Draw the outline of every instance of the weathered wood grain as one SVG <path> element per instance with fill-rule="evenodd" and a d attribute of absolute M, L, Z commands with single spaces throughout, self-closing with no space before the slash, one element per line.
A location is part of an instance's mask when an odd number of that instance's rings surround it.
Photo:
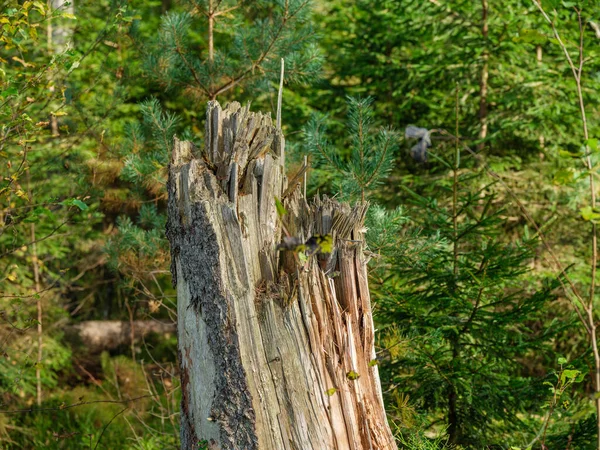
<path fill-rule="evenodd" d="M 397 448 L 387 423 L 376 366 L 368 363 L 374 359 L 374 333 L 363 247 L 363 226 L 367 204 L 351 207 L 327 198 L 317 198 L 308 204 L 298 185 L 289 192 L 282 162 L 285 140 L 268 115 L 255 113 L 235 102 L 222 109 L 216 101 L 208 103 L 204 152 L 199 153 L 190 143 L 175 140 L 169 176 L 169 218 L 166 231 L 171 244 L 173 279 L 178 291 L 178 328 L 182 389 L 182 448 L 193 448 L 204 439 L 211 449 L 309 450 L 393 449 Z M 275 198 L 286 192 L 284 221 L 287 232 L 305 239 L 314 234 L 333 234 L 335 251 L 330 255 L 313 255 L 302 265 L 293 252 L 277 252 L 276 248 L 282 237 L 282 227 L 275 206 Z M 350 371 L 360 375 L 355 381 L 348 378 Z"/>

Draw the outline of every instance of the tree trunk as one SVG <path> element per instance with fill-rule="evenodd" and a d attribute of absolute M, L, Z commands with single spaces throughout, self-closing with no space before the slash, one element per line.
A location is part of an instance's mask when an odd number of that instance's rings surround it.
<path fill-rule="evenodd" d="M 252 112 L 235 102 L 222 109 L 216 101 L 208 103 L 205 149 L 201 154 L 189 143 L 175 140 L 168 185 L 169 196 L 167 234 L 171 244 L 173 278 L 178 294 L 178 330 L 182 389 L 181 422 L 182 448 L 194 448 L 202 441 L 211 449 L 303 449 L 397 449 L 386 419 L 375 358 L 374 333 L 363 248 L 363 223 L 367 205 L 349 206 L 324 198 L 307 203 L 298 184 L 288 188 L 281 161 L 285 141 L 268 116 Z M 335 243 L 331 255 L 313 255 L 304 263 L 292 252 L 275 250 L 283 235 L 274 197 L 283 198 L 287 213 L 283 218 L 287 232 L 298 237 L 331 234 Z"/>
<path fill-rule="evenodd" d="M 154 333 L 162 335 L 176 332 L 176 323 L 163 323 L 152 320 L 121 321 L 117 320 L 91 320 L 64 327 L 65 336 L 75 351 L 81 351 L 83 348 L 87 354 L 95 354 L 105 351 L 113 350 L 125 345 L 131 345 L 132 336 L 134 343 L 140 342 L 144 337 Z"/>

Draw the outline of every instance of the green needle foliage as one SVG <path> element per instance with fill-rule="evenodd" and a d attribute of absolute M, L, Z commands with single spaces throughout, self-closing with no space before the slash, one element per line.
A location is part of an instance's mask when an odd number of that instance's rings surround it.
<path fill-rule="evenodd" d="M 125 130 L 125 139 L 119 151 L 123 159 L 123 166 L 120 176 L 123 180 L 132 184 L 132 189 L 145 190 L 152 193 L 158 197 L 164 198 L 166 182 L 166 169 L 169 159 L 176 128 L 179 121 L 178 117 L 171 113 L 163 111 L 158 100 L 153 98 L 140 104 L 140 110 L 142 117 L 142 122 L 129 123 Z"/>
<path fill-rule="evenodd" d="M 7 0 L 0 15 L 0 410 L 35 409 L 40 385 L 42 408 L 54 411 L 0 415 L 0 440 L 6 448 L 177 448 L 179 427 L 175 337 L 155 336 L 99 356 L 84 354 L 66 331 L 89 320 L 176 320 L 176 307 L 168 267 L 169 251 L 164 235 L 166 172 L 173 136 L 202 142 L 206 99 L 252 101 L 255 109 L 275 112 L 281 59 L 285 59 L 283 126 L 292 168 L 308 153 L 312 186 L 348 200 L 371 202 L 366 225 L 374 315 L 378 331 L 378 362 L 390 419 L 402 447 L 411 449 L 464 448 L 596 449 L 595 372 L 589 336 L 576 322 L 567 294 L 546 279 L 566 270 L 577 291 L 586 292 L 591 283 L 590 228 L 600 217 L 590 200 L 589 168 L 581 164 L 589 150 L 593 172 L 598 164 L 600 2 L 548 0 L 541 1 L 576 66 L 582 46 L 581 96 L 587 115 L 588 140 L 583 138 L 576 85 L 564 53 L 533 0 L 482 1 L 358 0 L 113 0 L 58 2 Z M 458 165 L 452 137 L 442 130 L 454 128 L 458 84 L 462 142 L 477 150 L 477 164 L 464 151 Z M 409 126 L 430 128 L 418 152 L 391 129 Z M 542 231 L 545 245 L 527 236 L 533 220 Z M 105 403 L 149 393 L 154 395 L 126 405 Z M 559 270 L 549 256 L 548 247 L 563 264 Z M 421 153 L 432 143 L 427 162 Z"/>
<path fill-rule="evenodd" d="M 548 303 L 555 299 L 556 281 L 532 282 L 528 275 L 537 244 L 536 240 L 514 239 L 509 244 L 500 238 L 504 225 L 503 208 L 496 202 L 493 185 L 483 183 L 480 170 L 459 169 L 457 161 L 445 163 L 453 169 L 437 181 L 432 196 L 423 196 L 410 191 L 412 210 L 409 214 L 425 242 L 425 250 L 411 251 L 400 223 L 396 225 L 396 245 L 394 245 L 394 222 L 382 233 L 383 219 L 372 233 L 379 236 L 370 243 L 385 256 L 375 268 L 375 281 L 380 280 L 377 290 L 378 319 L 384 328 L 382 341 L 386 347 L 387 362 L 382 365 L 396 389 L 395 395 L 404 394 L 414 400 L 416 409 L 426 414 L 426 422 L 436 430 L 446 430 L 449 443 L 471 448 L 505 444 L 508 436 L 515 436 L 514 446 L 523 443 L 519 440 L 536 432 L 526 416 L 540 412 L 545 396 L 540 380 L 528 375 L 524 359 L 541 361 L 552 358 L 551 339 L 556 331 L 554 326 L 541 327 Z"/>
<path fill-rule="evenodd" d="M 163 16 L 158 36 L 146 47 L 145 66 L 149 77 L 164 89 L 191 95 L 196 99 L 214 99 L 231 90 L 243 85 L 258 88 L 268 86 L 268 82 L 279 78 L 281 57 L 286 61 L 286 82 L 305 82 L 314 78 L 320 71 L 321 58 L 315 44 L 315 34 L 310 21 L 311 1 L 302 0 L 254 1 L 189 0 L 184 3 L 185 12 L 171 11 Z"/>
<path fill-rule="evenodd" d="M 351 199 L 359 198 L 363 201 L 379 187 L 392 168 L 396 154 L 398 137 L 396 133 L 390 128 L 383 128 L 378 131 L 374 131 L 372 102 L 372 98 L 360 99 L 348 97 L 348 119 L 346 128 L 350 139 L 350 151 L 348 155 L 341 156 L 336 147 L 330 143 L 327 137 L 326 116 L 315 114 L 304 129 L 304 140 L 305 148 L 311 156 L 313 165 L 321 169 L 326 168 L 330 171 L 332 180 L 336 187 L 335 191 L 340 192 L 342 196 Z"/>
<path fill-rule="evenodd" d="M 145 273 L 153 273 L 162 268 L 164 274 L 168 265 L 168 246 L 164 235 L 164 215 L 167 168 L 175 132 L 183 139 L 196 140 L 200 137 L 204 119 L 203 101 L 216 99 L 241 89 L 257 92 L 268 89 L 269 84 L 280 77 L 281 58 L 285 58 L 285 82 L 290 83 L 306 82 L 318 75 L 322 59 L 314 44 L 315 34 L 310 21 L 311 2 L 298 0 L 245 2 L 241 1 L 194 1 L 183 2 L 183 9 L 176 7 L 162 16 L 158 33 L 154 39 L 142 38 L 139 24 L 134 24 L 132 34 L 142 43 L 144 51 L 144 73 L 154 86 L 158 86 L 164 95 L 142 102 L 139 107 L 141 122 L 128 124 L 124 130 L 125 138 L 119 150 L 120 179 L 128 187 L 122 191 L 121 202 L 134 207 L 128 209 L 132 220 L 120 219 L 117 224 L 119 236 L 112 238 L 107 248 L 113 268 L 117 268 L 129 283 L 132 279 L 142 282 Z M 148 202 L 156 204 L 157 225 L 147 224 L 143 226 L 134 225 L 137 208 Z M 174 111 L 185 109 L 180 116 L 162 106 L 175 106 Z M 202 124 L 190 123 L 189 116 L 202 118 Z M 175 102 L 171 100 L 174 95 L 182 100 Z M 131 257 L 137 252 L 144 256 L 136 258 Z M 146 210 L 139 210 L 141 217 Z"/>
<path fill-rule="evenodd" d="M 410 207 L 388 211 L 379 206 L 372 207 L 368 220 L 368 243 L 375 259 L 372 285 L 375 290 L 377 319 L 385 354 L 381 365 L 386 382 L 394 386 L 399 426 L 408 430 L 417 422 L 406 411 L 414 407 L 432 430 L 446 435 L 448 444 L 473 448 L 506 443 L 506 435 L 515 435 L 515 446 L 538 432 L 528 414 L 538 414 L 546 399 L 546 391 L 540 379 L 531 376 L 522 361 L 527 359 L 541 362 L 554 359 L 550 342 L 556 331 L 554 326 L 540 326 L 544 321 L 544 310 L 555 298 L 556 280 L 534 281 L 528 274 L 538 244 L 536 240 L 514 238 L 510 243 L 501 239 L 505 223 L 505 210 L 495 197 L 495 185 L 485 182 L 485 170 L 460 168 L 460 152 L 456 147 L 453 161 L 432 152 L 432 158 L 444 169 L 425 195 L 404 188 L 411 201 Z M 324 117 L 314 117 L 305 130 L 305 146 L 318 170 L 331 173 L 331 180 L 347 199 L 373 198 L 392 165 L 397 137 L 391 130 L 373 132 L 371 101 L 349 99 L 348 152 L 340 151 L 326 139 Z M 413 398 L 414 406 L 406 402 Z"/>

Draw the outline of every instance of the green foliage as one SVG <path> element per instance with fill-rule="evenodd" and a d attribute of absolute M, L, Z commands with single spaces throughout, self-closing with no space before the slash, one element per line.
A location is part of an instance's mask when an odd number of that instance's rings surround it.
<path fill-rule="evenodd" d="M 66 409 L 67 404 L 79 403 L 78 397 L 107 401 L 106 391 L 84 388 L 89 377 L 82 379 L 74 372 L 90 362 L 74 351 L 62 330 L 85 316 L 102 320 L 102 299 L 117 297 L 112 289 L 113 280 L 105 275 L 103 247 L 110 230 L 110 216 L 106 216 L 103 184 L 113 168 L 102 159 L 109 145 L 103 137 L 124 126 L 116 123 L 129 108 L 122 106 L 124 69 L 119 68 L 126 49 L 124 34 L 132 19 L 131 11 L 120 1 L 102 1 L 79 7 L 76 21 L 67 4 L 52 12 L 46 2 L 18 2 L 8 1 L 0 13 L 0 123 L 0 339 L 0 385 L 3 410 L 36 409 L 38 371 L 44 408 L 49 411 L 1 415 L 0 439 L 7 448 L 88 448 L 97 442 L 103 429 L 120 409 L 118 405 L 97 404 Z M 102 436 L 102 445 L 119 449 L 131 435 L 131 427 L 116 418 Z M 160 226 L 149 207 L 140 212 L 140 226 Z M 177 433 L 170 433 L 170 439 L 159 439 L 156 448 L 176 447 Z M 38 363 L 38 315 L 41 311 L 42 355 Z M 150 423 L 153 419 L 138 411 L 139 416 Z M 135 378 L 141 387 L 147 384 L 143 378 Z M 168 395 L 161 391 L 156 397 Z M 120 318 L 128 317 L 120 311 Z"/>
<path fill-rule="evenodd" d="M 577 105 L 573 101 L 574 87 L 561 50 L 545 27 L 533 2 L 507 1 L 501 5 L 489 4 L 487 38 L 482 35 L 482 2 L 403 2 L 399 12 L 397 0 L 386 0 L 378 3 L 377 7 L 367 0 L 352 1 L 338 0 L 329 3 L 321 20 L 328 31 L 324 44 L 335 51 L 328 52 L 331 69 L 337 75 L 325 91 L 327 98 L 319 97 L 321 106 L 325 100 L 329 111 L 340 111 L 343 106 L 340 101 L 343 95 L 373 96 L 376 100 L 376 111 L 381 120 L 400 128 L 416 122 L 433 128 L 454 129 L 454 99 L 452 94 L 457 82 L 461 89 L 462 125 L 464 135 L 470 140 L 477 140 L 481 125 L 480 85 L 484 64 L 488 67 L 487 116 L 488 135 L 484 144 L 495 154 L 515 154 L 534 160 L 540 151 L 549 154 L 565 143 L 581 145 L 573 131 L 579 127 Z M 586 45 L 591 59 L 584 74 L 585 98 L 589 113 L 598 109 L 598 100 L 593 94 L 598 85 L 596 45 Z M 573 55 L 577 54 L 578 26 L 574 9 L 558 6 L 556 14 L 557 25 L 567 33 L 565 39 Z M 598 14 L 598 4 L 586 4 L 584 20 L 591 20 Z M 591 44 L 596 39 L 589 28 L 586 32 Z M 540 149 L 539 138 L 541 134 L 545 139 L 544 147 Z M 542 57 L 538 63 L 537 46 Z"/>
<path fill-rule="evenodd" d="M 247 89 L 251 90 L 263 89 L 272 81 L 279 78 L 281 57 L 286 61 L 285 79 L 287 83 L 305 82 L 317 76 L 321 63 L 321 56 L 314 46 L 315 38 L 310 19 L 311 13 L 311 2 L 293 0 L 282 2 L 255 2 L 250 6 L 243 2 L 231 1 L 218 2 L 194 1 L 183 2 L 183 11 L 176 8 L 162 15 L 158 35 L 151 38 L 140 33 L 140 27 L 132 27 L 132 34 L 144 48 L 144 74 L 166 94 L 162 104 L 173 107 L 172 95 L 179 97 L 175 110 L 185 106 L 203 116 L 203 108 L 198 109 L 198 100 L 221 98 L 230 90 Z M 166 110 L 157 97 L 140 103 L 141 122 L 130 122 L 125 128 L 125 138 L 119 150 L 119 179 L 127 184 L 127 190 L 119 192 L 119 198 L 123 203 L 128 200 L 127 191 L 134 193 L 137 203 L 131 206 L 136 210 L 149 201 L 157 206 L 153 209 L 139 209 L 139 227 L 127 218 L 119 218 L 116 224 L 118 233 L 107 245 L 111 267 L 118 270 L 131 292 L 148 290 L 143 281 L 148 278 L 155 283 L 165 283 L 165 276 L 158 282 L 153 278 L 156 272 L 166 273 L 168 265 L 168 248 L 164 233 L 164 221 L 163 212 L 165 204 L 167 167 L 175 133 L 184 138 L 193 139 L 199 131 L 198 126 L 190 125 L 188 112 L 184 110 L 181 115 Z M 129 210 L 129 218 L 138 212 Z"/>
<path fill-rule="evenodd" d="M 129 448 L 154 450 L 178 448 L 178 427 L 169 415 L 173 408 L 177 407 L 179 399 L 173 396 L 165 382 L 171 383 L 171 378 L 159 378 L 148 375 L 151 371 L 123 356 L 112 358 L 107 354 L 102 354 L 102 382 L 98 382 L 95 387 L 81 385 L 73 389 L 57 389 L 54 396 L 45 402 L 45 407 L 51 409 L 51 413 L 41 412 L 15 416 L 15 425 L 27 434 L 13 433 L 10 439 L 2 439 L 8 448 L 45 447 L 52 449 L 102 447 L 121 448 L 125 445 Z M 122 402 L 118 398 L 131 398 L 136 400 L 129 402 Z M 162 372 L 161 368 L 153 366 L 152 371 Z"/>
<path fill-rule="evenodd" d="M 496 208 L 490 185 L 473 190 L 480 177 L 476 172 L 463 171 L 454 182 L 438 183 L 436 197 L 428 198 L 414 195 L 413 220 L 420 226 L 420 235 L 436 242 L 429 251 L 407 258 L 392 245 L 393 250 L 377 272 L 389 278 L 377 289 L 387 295 L 378 297 L 380 320 L 396 326 L 383 333 L 383 340 L 399 340 L 399 347 L 389 350 L 389 360 L 386 367 L 399 392 L 409 394 L 420 410 L 428 411 L 430 420 L 445 416 L 450 443 L 476 448 L 484 443 L 505 442 L 506 437 L 523 427 L 520 415 L 535 408 L 540 395 L 536 378 L 523 376 L 524 368 L 519 362 L 524 358 L 550 351 L 551 328 L 535 333 L 530 326 L 540 319 L 556 285 L 552 283 L 542 286 L 538 292 L 526 287 L 527 262 L 533 257 L 534 242 L 518 241 L 508 244 L 498 241 L 502 211 Z M 451 199 L 455 188 L 458 192 L 456 205 Z"/>
<path fill-rule="evenodd" d="M 310 19 L 311 10 L 310 2 L 302 0 L 291 0 L 271 2 L 253 2 L 251 6 L 240 1 L 228 1 L 212 3 L 207 1 L 190 0 L 185 3 L 185 11 L 170 11 L 162 17 L 159 34 L 147 47 L 145 63 L 146 71 L 151 79 L 166 90 L 191 94 L 196 98 L 214 99 L 220 95 L 243 84 L 259 89 L 264 87 L 267 81 L 279 79 L 281 57 L 286 60 L 286 81 L 295 83 L 310 81 L 320 72 L 321 58 L 314 44 L 315 38 Z"/>
<path fill-rule="evenodd" d="M 359 197 L 364 200 L 369 193 L 373 193 L 389 173 L 394 161 L 398 138 L 392 129 L 382 129 L 376 133 L 373 129 L 373 119 L 372 98 L 360 99 L 348 98 L 348 116 L 347 131 L 351 141 L 351 147 L 349 156 L 342 159 L 338 151 L 327 139 L 326 117 L 317 115 L 313 117 L 304 130 L 306 150 L 311 156 L 316 167 L 327 168 L 330 172 L 337 189 L 344 197 L 353 199 Z"/>
<path fill-rule="evenodd" d="M 38 364 L 32 351 L 33 346 L 31 340 L 27 338 L 16 342 L 5 350 L 5 356 L 0 361 L 0 388 L 5 393 L 17 396 L 34 396 L 36 392 L 36 367 L 41 368 L 41 378 L 44 388 L 55 389 L 58 385 L 58 378 L 61 371 L 71 368 L 71 351 L 63 346 L 60 341 L 50 338 L 46 338 L 44 344 L 45 355 L 42 363 Z"/>
<path fill-rule="evenodd" d="M 125 140 L 120 151 L 123 156 L 123 166 L 120 175 L 123 180 L 132 183 L 134 187 L 143 188 L 157 195 L 165 193 L 166 176 L 165 169 L 168 162 L 174 136 L 179 119 L 173 114 L 163 111 L 157 99 L 151 99 L 140 104 L 140 110 L 142 117 L 142 122 L 128 124 L 125 130 Z"/>
<path fill-rule="evenodd" d="M 164 237 L 164 229 L 166 221 L 166 214 L 158 212 L 156 206 L 152 204 L 145 204 L 141 206 L 136 225 L 129 217 L 123 216 L 119 217 L 116 222 L 119 232 L 107 242 L 106 250 L 109 257 L 109 264 L 111 268 L 119 271 L 132 280 L 138 279 L 142 280 L 148 278 L 148 272 L 164 269 L 168 261 L 168 243 Z"/>
<path fill-rule="evenodd" d="M 581 78 L 589 131 L 587 141 L 581 133 L 577 89 L 561 48 L 533 2 L 488 3 L 487 36 L 483 35 L 482 2 L 382 1 L 190 1 L 76 2 L 74 16 L 67 5 L 52 12 L 46 2 L 8 0 L 0 12 L 0 366 L 2 409 L 30 409 L 35 403 L 38 368 L 46 412 L 0 416 L 0 439 L 7 448 L 176 448 L 178 443 L 176 375 L 164 369 L 175 361 L 173 336 L 155 336 L 119 355 L 83 358 L 61 330 L 83 319 L 175 319 L 175 304 L 168 271 L 169 254 L 164 235 L 167 166 L 174 134 L 201 143 L 205 99 L 253 101 L 255 109 L 275 111 L 281 57 L 286 59 L 283 123 L 291 161 L 311 155 L 310 184 L 350 201 L 368 199 L 367 242 L 379 349 L 376 362 L 382 377 L 391 424 L 403 448 L 431 449 L 460 443 L 464 448 L 540 446 L 544 429 L 547 448 L 595 448 L 597 432 L 589 368 L 594 366 L 587 335 L 575 331 L 572 306 L 553 280 L 558 273 L 546 245 L 560 258 L 576 288 L 584 291 L 591 284 L 589 231 L 600 213 L 589 201 L 588 153 L 595 171 L 598 164 L 599 108 L 598 3 L 543 1 L 573 60 L 579 53 L 579 25 L 575 8 L 582 8 L 585 65 Z M 433 131 L 429 162 L 420 164 L 408 155 L 415 141 L 404 142 L 389 126 L 401 129 L 413 124 Z M 463 151 L 461 166 L 448 159 L 445 129 L 454 129 L 457 82 L 461 141 L 478 155 Z M 43 359 L 37 363 L 37 304 L 42 308 Z M 107 403 L 73 404 L 120 399 L 147 393 L 154 395 L 133 404 Z M 554 371 L 557 353 L 567 355 L 570 363 Z M 48 46 L 48 23 L 56 32 Z M 212 56 L 210 49 L 209 16 L 212 20 Z M 319 242 L 311 242 L 312 250 L 324 248 Z M 481 88 L 487 70 L 487 91 Z M 150 367 L 141 361 L 160 361 Z"/>

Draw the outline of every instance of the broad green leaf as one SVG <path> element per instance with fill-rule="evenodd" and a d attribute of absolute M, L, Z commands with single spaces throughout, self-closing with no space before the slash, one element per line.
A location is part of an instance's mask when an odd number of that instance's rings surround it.
<path fill-rule="evenodd" d="M 580 373 L 580 371 L 573 369 L 565 369 L 561 374 L 561 382 L 564 384 L 566 380 L 574 380 Z"/>
<path fill-rule="evenodd" d="M 598 220 L 600 219 L 600 213 L 597 212 L 593 210 L 591 206 L 587 206 L 585 207 L 580 209 L 580 213 L 583 219 L 587 221 L 591 221 Z"/>
<path fill-rule="evenodd" d="M 59 203 L 64 206 L 75 206 L 79 208 L 79 209 L 83 211 L 88 209 L 89 208 L 87 204 L 86 205 L 83 201 L 76 199 L 69 199 Z"/>
<path fill-rule="evenodd" d="M 7 89 L 0 92 L 0 96 L 4 98 L 5 98 L 12 95 L 16 95 L 18 94 L 18 90 L 15 86 L 11 86 L 7 88 Z"/>
<path fill-rule="evenodd" d="M 46 15 L 46 5 L 40 1 L 33 1 L 33 5 L 41 14 Z"/>
<path fill-rule="evenodd" d="M 570 158 L 577 159 L 575 158 L 580 158 L 584 155 L 581 153 L 575 153 L 565 150 L 559 150 L 559 156 L 566 158 Z"/>

